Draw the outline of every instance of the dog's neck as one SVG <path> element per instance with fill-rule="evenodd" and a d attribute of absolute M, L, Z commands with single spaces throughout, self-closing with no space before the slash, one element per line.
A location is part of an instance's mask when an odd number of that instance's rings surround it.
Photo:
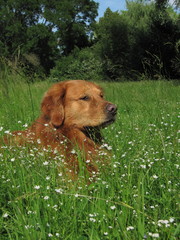
<path fill-rule="evenodd" d="M 82 131 L 86 136 L 87 137 L 89 138 L 94 142 L 98 144 L 99 144 L 101 143 L 103 138 L 102 137 L 100 130 L 98 127 L 84 127 L 84 129 Z"/>
<path fill-rule="evenodd" d="M 101 136 L 100 128 L 96 127 L 84 127 L 83 129 L 79 129 L 73 126 L 69 127 L 71 126 L 66 127 L 68 126 L 64 127 L 63 125 L 59 127 L 52 126 L 57 130 L 56 132 L 57 136 L 55 136 L 59 139 L 61 139 L 63 135 L 69 139 L 71 140 L 78 137 L 78 135 L 76 131 L 80 131 L 85 137 L 92 141 L 96 144 L 101 144 L 103 139 L 102 134 Z M 83 141 L 83 138 L 82 139 Z"/>

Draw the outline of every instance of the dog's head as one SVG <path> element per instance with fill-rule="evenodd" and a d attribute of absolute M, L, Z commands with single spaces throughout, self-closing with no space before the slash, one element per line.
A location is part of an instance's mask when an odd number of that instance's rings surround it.
<path fill-rule="evenodd" d="M 58 83 L 53 85 L 47 92 L 44 97 L 41 105 L 41 109 L 44 117 L 50 122 L 51 122 L 53 126 L 57 128 L 61 126 L 61 125 L 65 125 L 70 127 L 75 126 L 80 129 L 82 129 L 85 127 L 102 127 L 106 126 L 111 123 L 114 122 L 117 111 L 116 105 L 106 101 L 103 96 L 103 92 L 101 88 L 97 85 L 91 82 L 86 81 L 82 80 L 72 80 Z"/>

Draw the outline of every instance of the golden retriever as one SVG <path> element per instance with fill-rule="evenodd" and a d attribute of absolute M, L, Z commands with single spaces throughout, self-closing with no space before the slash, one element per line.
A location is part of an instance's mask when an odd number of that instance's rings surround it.
<path fill-rule="evenodd" d="M 41 105 L 41 115 L 27 130 L 14 132 L 12 138 L 5 137 L 5 142 L 11 144 L 12 142 L 18 145 L 36 143 L 46 148 L 52 148 L 53 151 L 59 152 L 65 156 L 67 165 L 74 173 L 78 171 L 78 158 L 74 152 L 74 148 L 78 147 L 83 155 L 85 165 L 87 170 L 91 173 L 98 170 L 94 160 L 98 154 L 99 148 L 102 143 L 102 137 L 100 131 L 100 129 L 114 122 L 117 111 L 117 106 L 104 99 L 101 87 L 91 82 L 83 80 L 69 80 L 71 81 L 66 81 L 55 84 L 45 93 Z"/>

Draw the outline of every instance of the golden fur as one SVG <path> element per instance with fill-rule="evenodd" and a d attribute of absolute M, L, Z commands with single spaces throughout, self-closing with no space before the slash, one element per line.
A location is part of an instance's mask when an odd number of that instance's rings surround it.
<path fill-rule="evenodd" d="M 41 115 L 26 131 L 17 131 L 13 133 L 13 137 L 9 139 L 5 137 L 5 142 L 9 144 L 13 142 L 18 145 L 35 143 L 39 142 L 41 146 L 49 148 L 49 147 L 65 155 L 67 164 L 74 172 L 78 172 L 78 161 L 76 156 L 71 152 L 76 145 L 80 149 L 84 156 L 86 167 L 89 172 L 97 171 L 97 167 L 93 160 L 98 153 L 99 146 L 101 145 L 102 138 L 100 132 L 100 128 L 104 127 L 113 122 L 114 122 L 117 110 L 117 106 L 103 99 L 103 91 L 99 86 L 91 82 L 80 80 L 72 80 L 68 81 L 62 82 L 53 85 L 44 95 L 41 105 Z"/>

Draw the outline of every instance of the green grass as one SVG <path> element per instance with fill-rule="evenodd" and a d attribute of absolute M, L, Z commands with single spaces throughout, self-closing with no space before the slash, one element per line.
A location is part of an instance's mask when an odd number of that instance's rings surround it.
<path fill-rule="evenodd" d="M 179 169 L 178 134 L 180 96 L 179 87 L 169 82 L 159 82 L 148 81 L 133 83 L 101 83 L 105 90 L 107 99 L 118 105 L 118 115 L 116 123 L 103 130 L 106 142 L 112 147 L 112 153 L 111 164 L 104 169 L 101 169 L 101 174 L 97 177 L 97 181 L 89 186 L 79 180 L 77 183 L 67 179 L 58 171 L 57 166 L 62 160 L 60 156 L 53 159 L 46 153 L 35 148 L 31 149 L 10 147 L 2 148 L 0 155 L 0 240 L 6 240 L 42 240 L 48 239 L 59 240 L 104 240 L 108 239 L 115 240 L 170 239 L 174 240 L 179 238 L 180 230 L 178 224 L 178 191 L 179 187 L 178 174 Z M 5 92 L 1 87 L 0 96 L 0 125 L 1 135 L 8 131 L 23 129 L 38 116 L 40 103 L 43 94 L 51 83 L 41 82 L 29 85 L 25 83 L 11 84 Z"/>

